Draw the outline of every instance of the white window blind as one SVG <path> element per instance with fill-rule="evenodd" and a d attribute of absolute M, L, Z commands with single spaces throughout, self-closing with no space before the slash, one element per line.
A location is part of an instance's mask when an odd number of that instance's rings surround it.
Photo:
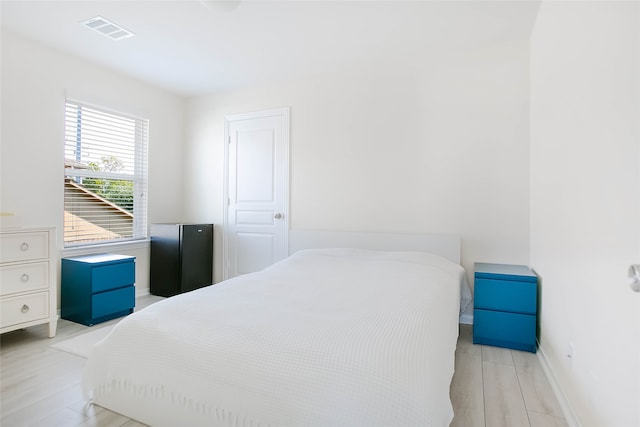
<path fill-rule="evenodd" d="M 148 120 L 138 118 L 67 100 L 65 111 L 64 214 L 64 238 L 65 246 L 83 245 L 146 238 L 147 228 L 147 158 Z"/>

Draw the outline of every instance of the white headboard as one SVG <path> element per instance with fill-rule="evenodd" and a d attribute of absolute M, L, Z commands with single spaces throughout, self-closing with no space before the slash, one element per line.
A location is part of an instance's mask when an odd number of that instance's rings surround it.
<path fill-rule="evenodd" d="M 423 251 L 440 255 L 458 264 L 460 263 L 460 237 L 455 235 L 439 234 L 382 233 L 303 230 L 290 230 L 289 235 L 290 239 L 289 250 L 290 255 L 302 249 L 325 248 L 342 248 L 349 247 L 374 250 Z"/>

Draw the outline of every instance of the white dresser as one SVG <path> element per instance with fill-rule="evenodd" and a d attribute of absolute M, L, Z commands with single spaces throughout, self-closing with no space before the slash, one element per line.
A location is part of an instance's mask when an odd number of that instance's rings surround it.
<path fill-rule="evenodd" d="M 55 227 L 25 227 L 0 230 L 0 332 L 3 333 L 44 323 L 49 323 L 49 337 L 55 337 L 58 316 L 57 311 L 57 297 Z"/>

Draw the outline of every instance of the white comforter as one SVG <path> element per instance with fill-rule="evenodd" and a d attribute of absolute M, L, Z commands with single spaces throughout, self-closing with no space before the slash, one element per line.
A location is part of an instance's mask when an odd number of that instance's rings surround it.
<path fill-rule="evenodd" d="M 258 273 L 249 274 L 156 303 L 123 319 L 92 351 L 83 380 L 84 392 L 93 402 L 153 426 L 448 426 L 453 416 L 449 395 L 457 336 L 461 284 L 465 279 L 462 267 L 437 256 L 418 252 L 382 252 L 348 249 L 302 251 Z"/>

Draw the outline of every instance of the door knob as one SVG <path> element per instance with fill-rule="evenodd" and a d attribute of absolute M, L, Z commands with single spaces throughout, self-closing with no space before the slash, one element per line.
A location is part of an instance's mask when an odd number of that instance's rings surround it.
<path fill-rule="evenodd" d="M 630 284 L 631 287 L 634 292 L 640 292 L 640 265 L 636 264 L 635 265 L 631 265 L 629 269 L 629 276 L 632 280 Z"/>
<path fill-rule="evenodd" d="M 281 213 L 275 213 L 274 216 L 275 219 L 281 219 L 283 218 L 283 214 Z"/>

